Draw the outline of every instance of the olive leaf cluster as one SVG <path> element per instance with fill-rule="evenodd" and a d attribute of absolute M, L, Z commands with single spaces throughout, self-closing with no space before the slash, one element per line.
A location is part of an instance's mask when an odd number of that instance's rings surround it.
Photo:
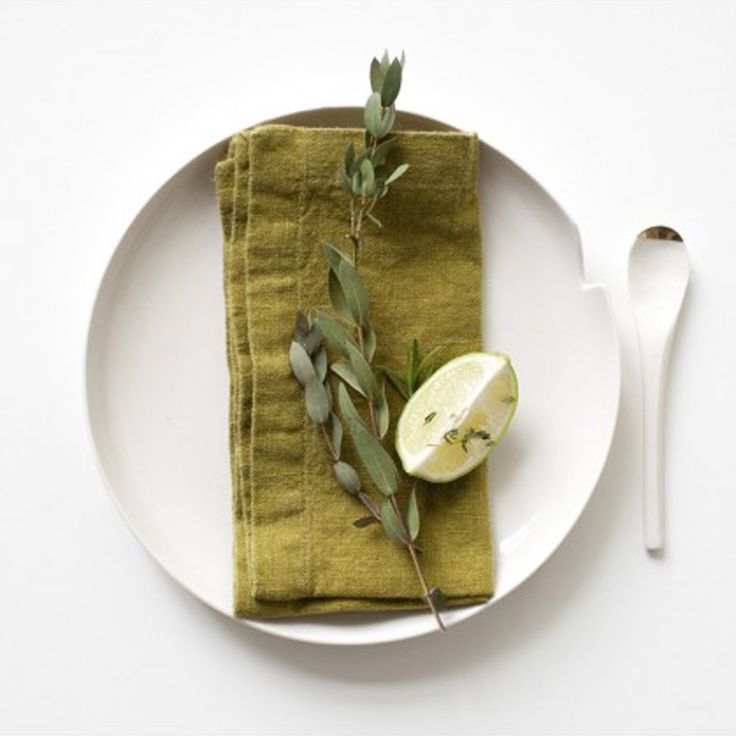
<path fill-rule="evenodd" d="M 338 405 L 340 414 L 348 430 L 363 468 L 383 498 L 377 519 L 390 539 L 401 544 L 411 545 L 417 538 L 420 526 L 416 494 L 413 490 L 404 516 L 395 498 L 399 485 L 399 473 L 396 463 L 381 442 L 389 429 L 390 418 L 384 382 L 379 380 L 371 365 L 376 347 L 375 333 L 370 324 L 369 300 L 362 279 L 348 255 L 327 242 L 323 247 L 323 254 L 329 267 L 328 284 L 332 306 L 337 318 L 322 312 L 317 313 L 316 323 L 332 353 L 340 357 L 330 364 L 330 369 L 338 378 Z M 348 389 L 352 389 L 367 404 L 370 422 L 366 423 L 358 411 Z M 367 517 L 356 521 L 359 527 L 369 524 Z M 351 329 L 355 335 L 355 340 L 350 333 Z"/>
<path fill-rule="evenodd" d="M 380 521 L 380 511 L 369 495 L 363 492 L 359 475 L 353 466 L 342 460 L 343 426 L 341 419 L 335 411 L 332 392 L 328 379 L 328 360 L 324 342 L 334 343 L 334 337 L 323 331 L 321 314 L 315 321 L 310 314 L 304 314 L 300 310 L 297 314 L 294 339 L 290 345 L 289 357 L 292 373 L 303 387 L 307 414 L 313 423 L 321 429 L 333 463 L 333 471 L 338 484 L 349 493 L 358 497 L 371 513 L 371 520 Z"/>
<path fill-rule="evenodd" d="M 392 185 L 409 170 L 409 164 L 403 163 L 391 169 L 386 160 L 396 144 L 396 137 L 389 137 L 396 119 L 395 101 L 400 91 L 405 58 L 403 52 L 400 58 L 390 59 L 386 51 L 379 61 L 376 57 L 372 61 L 370 71 L 371 93 L 364 107 L 364 118 L 365 130 L 363 151 L 358 152 L 353 141 L 348 143 L 344 153 L 344 162 L 338 173 L 340 185 L 350 198 L 351 226 L 350 237 L 357 252 L 362 243 L 362 226 L 365 218 L 377 226 L 383 226 L 373 212 L 377 202 L 388 194 Z"/>
<path fill-rule="evenodd" d="M 354 264 L 346 253 L 326 242 L 323 246 L 323 254 L 329 266 L 328 277 L 328 287 L 331 303 L 337 319 L 323 313 L 318 314 L 317 320 L 325 335 L 328 345 L 340 359 L 331 364 L 330 368 L 341 380 L 352 388 L 368 402 L 371 418 L 375 419 L 379 439 L 383 439 L 389 429 L 390 419 L 385 383 L 375 374 L 371 365 L 377 345 L 377 336 L 370 323 L 369 302 L 364 284 Z M 346 331 L 346 326 L 354 331 L 355 339 Z"/>
<path fill-rule="evenodd" d="M 405 516 L 401 513 L 395 498 L 399 483 L 399 473 L 395 462 L 381 443 L 379 434 L 371 430 L 359 413 L 346 386 L 351 386 L 369 402 L 378 382 L 363 353 L 340 322 L 324 312 L 317 312 L 316 317 L 298 311 L 294 338 L 290 347 L 289 356 L 292 373 L 303 387 L 308 417 L 322 430 L 333 462 L 333 470 L 337 483 L 351 495 L 357 496 L 371 514 L 353 522 L 359 528 L 378 521 L 390 539 L 400 544 L 413 545 L 420 531 L 420 520 L 415 487 L 411 492 Z M 343 420 L 347 427 L 364 470 L 384 499 L 379 506 L 362 488 L 360 477 L 355 467 L 342 459 Z M 328 361 L 325 343 L 337 354 L 348 358 L 349 362 L 335 362 L 329 367 L 338 377 L 338 406 L 342 420 L 334 410 L 333 396 L 327 376 Z M 348 282 L 363 293 L 359 300 L 368 305 L 360 277 L 355 273 Z M 358 314 L 350 311 L 350 320 L 359 330 L 364 326 L 356 323 Z M 385 405 L 385 386 L 380 394 Z M 343 282 L 338 282 L 339 289 L 344 293 Z M 324 246 L 327 253 L 334 246 Z"/>
<path fill-rule="evenodd" d="M 331 416 L 332 398 L 330 386 L 326 381 L 327 373 L 327 354 L 322 345 L 322 334 L 319 325 L 313 324 L 310 318 L 301 312 L 297 312 L 295 338 L 290 345 L 289 358 L 293 374 L 304 388 L 307 413 L 314 423 L 320 425 L 327 423 Z"/>

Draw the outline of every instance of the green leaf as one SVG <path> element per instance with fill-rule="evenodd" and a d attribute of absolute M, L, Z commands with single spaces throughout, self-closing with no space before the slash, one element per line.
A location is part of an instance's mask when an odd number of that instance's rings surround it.
<path fill-rule="evenodd" d="M 332 412 L 333 408 L 333 396 L 331 387 L 329 382 L 324 382 L 323 386 L 328 398 L 329 411 Z"/>
<path fill-rule="evenodd" d="M 342 189 L 349 194 L 351 193 L 351 180 L 347 175 L 344 169 L 340 169 L 338 174 L 339 178 L 339 182 Z"/>
<path fill-rule="evenodd" d="M 442 590 L 438 587 L 434 587 L 429 590 L 431 600 L 437 610 L 445 610 L 448 606 L 448 602 L 446 596 Z"/>
<path fill-rule="evenodd" d="M 418 341 L 414 339 L 409 349 L 407 361 L 407 387 L 410 394 L 413 394 L 416 388 L 416 381 L 418 374 L 419 366 L 421 362 L 421 358 Z"/>
<path fill-rule="evenodd" d="M 373 136 L 378 137 L 378 132 L 381 122 L 382 107 L 381 104 L 381 94 L 374 92 L 369 96 L 364 109 L 364 122 L 366 130 Z"/>
<path fill-rule="evenodd" d="M 432 359 L 438 354 L 442 347 L 438 346 L 429 351 L 422 359 L 419 367 L 418 374 L 420 377 L 425 373 L 424 380 L 429 377 L 434 370 L 432 363 Z"/>
<path fill-rule="evenodd" d="M 368 516 L 362 517 L 358 519 L 353 522 L 353 526 L 360 528 L 364 528 L 374 523 L 378 523 L 378 520 L 374 516 L 370 515 Z"/>
<path fill-rule="evenodd" d="M 322 340 L 322 333 L 318 324 L 313 324 L 301 343 L 307 353 L 311 355 L 321 346 Z"/>
<path fill-rule="evenodd" d="M 327 354 L 323 347 L 321 348 L 314 358 L 313 363 L 314 370 L 320 382 L 324 382 L 327 374 L 328 363 L 327 358 Z"/>
<path fill-rule="evenodd" d="M 373 215 L 369 212 L 366 212 L 366 216 L 379 228 L 383 227 L 382 223 Z"/>
<path fill-rule="evenodd" d="M 376 137 L 379 139 L 384 138 L 392 130 L 396 117 L 396 110 L 394 105 L 391 105 L 383 116 L 377 130 Z"/>
<path fill-rule="evenodd" d="M 377 340 L 376 333 L 370 325 L 365 325 L 362 329 L 363 333 L 364 343 L 368 361 L 372 361 L 374 356 L 377 345 Z"/>
<path fill-rule="evenodd" d="M 395 105 L 390 105 L 382 119 L 381 126 L 379 130 L 379 139 L 385 138 L 391 131 L 394 126 L 396 119 L 396 110 Z"/>
<path fill-rule="evenodd" d="M 351 187 L 353 195 L 360 195 L 362 187 L 361 178 L 359 172 L 357 172 L 352 175 Z"/>
<path fill-rule="evenodd" d="M 385 499 L 381 505 L 380 512 L 382 525 L 387 536 L 393 541 L 399 544 L 409 544 L 409 540 L 405 529 L 394 509 L 390 499 Z"/>
<path fill-rule="evenodd" d="M 418 536 L 420 529 L 420 518 L 416 495 L 416 490 L 414 487 L 410 493 L 406 515 L 406 520 L 411 540 L 414 541 Z"/>
<path fill-rule="evenodd" d="M 362 184 L 361 191 L 362 196 L 370 196 L 373 194 L 375 187 L 375 174 L 373 166 L 369 158 L 361 163 L 360 171 Z"/>
<path fill-rule="evenodd" d="M 325 424 L 330 414 L 330 401 L 324 385 L 323 385 L 315 375 L 305 386 L 305 396 L 307 412 L 311 420 L 315 423 L 320 425 Z"/>
<path fill-rule="evenodd" d="M 305 348 L 296 341 L 292 341 L 290 347 L 289 358 L 291 369 L 294 375 L 301 384 L 305 386 L 311 381 L 316 379 L 316 373 L 311 360 Z"/>
<path fill-rule="evenodd" d="M 365 325 L 368 321 L 368 299 L 361 279 L 351 262 L 343 260 L 340 264 L 337 270 L 337 277 L 344 293 L 346 302 L 352 316 L 354 322 L 359 325 Z"/>
<path fill-rule="evenodd" d="M 386 184 L 389 185 L 394 182 L 402 176 L 409 168 L 408 164 L 405 163 L 398 166 L 391 174 L 386 180 Z"/>
<path fill-rule="evenodd" d="M 400 59 L 401 67 L 402 65 L 402 71 L 405 66 L 405 63 L 406 59 L 404 51 L 402 51 Z"/>
<path fill-rule="evenodd" d="M 356 324 L 349 306 L 345 292 L 337 276 L 333 270 L 330 270 L 328 278 L 328 287 L 330 299 L 333 307 L 337 315 L 351 324 Z"/>
<path fill-rule="evenodd" d="M 390 64 L 388 52 L 389 51 L 385 50 L 381 59 L 380 64 L 382 70 L 384 74 L 388 71 Z"/>
<path fill-rule="evenodd" d="M 316 322 L 320 327 L 324 338 L 329 348 L 333 350 L 341 356 L 347 358 L 349 357 L 346 345 L 347 342 L 353 342 L 347 334 L 341 324 L 331 316 L 322 312 L 318 312 L 316 316 Z"/>
<path fill-rule="evenodd" d="M 383 439 L 386 435 L 388 431 L 390 423 L 390 413 L 385 391 L 385 384 L 383 384 L 377 397 L 376 396 L 375 408 L 376 420 L 380 437 Z"/>
<path fill-rule="evenodd" d="M 332 446 L 336 456 L 338 459 L 340 457 L 342 444 L 343 432 L 342 423 L 339 418 L 335 413 L 332 413 L 330 417 L 330 434 Z"/>
<path fill-rule="evenodd" d="M 330 365 L 331 370 L 341 379 L 359 393 L 364 396 L 366 396 L 365 392 L 350 366 L 348 364 L 341 362 L 337 362 Z"/>
<path fill-rule="evenodd" d="M 393 460 L 385 449 L 368 430 L 358 414 L 345 386 L 341 383 L 338 390 L 338 402 L 343 418 L 346 422 L 357 451 L 366 470 L 377 487 L 385 495 L 391 495 L 396 492 L 398 485 L 398 472 Z"/>
<path fill-rule="evenodd" d="M 355 150 L 353 141 L 352 140 L 348 142 L 345 150 L 344 159 L 344 168 L 346 173 L 351 171 L 352 164 L 355 158 Z"/>
<path fill-rule="evenodd" d="M 361 388 L 361 393 L 369 398 L 374 399 L 378 393 L 378 385 L 372 370 L 361 351 L 353 345 L 347 345 L 352 372 L 357 380 Z"/>
<path fill-rule="evenodd" d="M 370 70 L 370 78 L 371 88 L 373 92 L 380 93 L 383 81 L 385 75 L 377 58 L 374 58 L 371 63 Z"/>
<path fill-rule="evenodd" d="M 388 107 L 394 103 L 400 91 L 402 78 L 402 66 L 399 59 L 394 59 L 386 73 L 381 90 L 381 102 L 384 107 Z"/>
<path fill-rule="evenodd" d="M 418 376 L 421 363 L 421 352 L 418 341 L 415 337 L 412 342 L 411 351 L 411 365 L 412 375 L 415 380 Z"/>
<path fill-rule="evenodd" d="M 322 246 L 323 254 L 331 269 L 336 272 L 343 261 L 351 262 L 347 253 L 328 242 L 324 242 Z"/>
<path fill-rule="evenodd" d="M 337 461 L 333 466 L 333 471 L 338 482 L 341 487 L 353 495 L 357 494 L 361 489 L 361 483 L 357 471 L 349 464 L 343 461 Z"/>
<path fill-rule="evenodd" d="M 387 366 L 379 366 L 392 386 L 405 400 L 408 400 L 410 396 L 407 386 L 403 379 L 392 369 Z"/>
<path fill-rule="evenodd" d="M 371 159 L 375 168 L 384 164 L 390 151 L 396 146 L 396 137 L 387 139 L 378 145 Z"/>
<path fill-rule="evenodd" d="M 351 167 L 348 173 L 351 176 L 353 176 L 359 172 L 362 162 L 370 157 L 371 149 L 368 145 L 368 142 L 366 142 L 366 149 L 357 156 L 353 162 Z"/>
<path fill-rule="evenodd" d="M 423 371 L 420 377 L 420 381 L 419 386 L 425 382 L 434 374 L 438 367 L 433 363 L 426 367 Z"/>
<path fill-rule="evenodd" d="M 310 322 L 308 318 L 301 310 L 297 310 L 295 329 L 295 333 L 297 341 L 303 344 L 303 340 L 306 336 L 310 329 Z"/>
<path fill-rule="evenodd" d="M 380 516 L 380 510 L 378 504 L 368 494 L 363 491 L 358 492 L 358 496 L 364 505 L 376 516 Z"/>

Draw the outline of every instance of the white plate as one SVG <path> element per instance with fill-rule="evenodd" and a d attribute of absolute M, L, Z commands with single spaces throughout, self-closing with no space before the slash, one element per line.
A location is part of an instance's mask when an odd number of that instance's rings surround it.
<path fill-rule="evenodd" d="M 228 386 L 225 351 L 221 234 L 213 185 L 213 168 L 226 149 L 224 140 L 193 159 L 160 188 L 132 223 L 114 253 L 101 284 L 91 320 L 87 348 L 87 400 L 92 437 L 107 484 L 128 525 L 164 569 L 199 598 L 226 615 L 232 616 L 230 493 L 227 430 Z M 592 494 L 610 448 L 618 407 L 620 382 L 617 338 L 604 289 L 584 283 L 578 230 L 554 199 L 518 166 L 486 144 L 482 144 L 480 181 L 485 258 L 485 325 L 487 346 L 512 355 L 521 387 L 518 411 L 508 436 L 494 454 L 490 489 L 497 560 L 496 595 L 488 604 L 446 612 L 446 621 L 452 625 L 488 608 L 523 582 L 548 558 L 572 528 Z M 435 630 L 431 616 L 421 612 L 404 614 L 344 614 L 279 621 L 247 621 L 243 623 L 286 638 L 333 644 L 367 644 L 407 638 Z M 281 118 L 279 122 L 315 125 L 360 125 L 359 109 L 314 110 Z M 401 127 L 426 129 L 448 127 L 416 115 L 401 116 Z"/>

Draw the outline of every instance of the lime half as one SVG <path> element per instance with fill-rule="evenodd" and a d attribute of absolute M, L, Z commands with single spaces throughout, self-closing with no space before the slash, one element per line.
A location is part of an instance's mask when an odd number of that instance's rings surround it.
<path fill-rule="evenodd" d="M 408 474 L 436 483 L 445 483 L 465 475 L 486 459 L 490 451 L 503 437 L 515 412 L 518 399 L 517 379 L 509 358 L 501 353 L 471 353 L 459 357 L 445 364 L 422 385 L 406 404 L 397 424 L 396 447 L 404 469 Z"/>

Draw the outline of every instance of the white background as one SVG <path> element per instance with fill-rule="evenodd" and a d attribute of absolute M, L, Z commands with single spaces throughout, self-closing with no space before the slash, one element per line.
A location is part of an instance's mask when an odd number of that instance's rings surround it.
<path fill-rule="evenodd" d="M 734 448 L 736 267 L 736 3 L 583 3 L 339 2 L 175 3 L 6 3 L 0 7 L 0 725 L 2 733 L 144 734 L 441 734 L 649 734 L 736 733 L 733 688 L 736 660 L 736 452 Z M 122 230 L 161 181 L 197 152 L 244 125 L 289 111 L 324 105 L 362 104 L 367 88 L 367 61 L 386 46 L 409 56 L 401 106 L 473 130 L 539 177 L 581 225 L 589 278 L 609 284 L 621 325 L 625 389 L 617 436 L 599 488 L 579 523 L 550 562 L 514 595 L 449 634 L 367 649 L 331 649 L 276 640 L 224 619 L 179 590 L 133 540 L 104 491 L 85 433 L 82 370 L 85 330 L 96 286 Z M 624 282 L 627 251 L 638 230 L 661 221 L 680 230 L 689 245 L 694 273 L 675 350 L 668 418 L 668 550 L 661 560 L 647 557 L 641 543 L 637 401 Z"/>

